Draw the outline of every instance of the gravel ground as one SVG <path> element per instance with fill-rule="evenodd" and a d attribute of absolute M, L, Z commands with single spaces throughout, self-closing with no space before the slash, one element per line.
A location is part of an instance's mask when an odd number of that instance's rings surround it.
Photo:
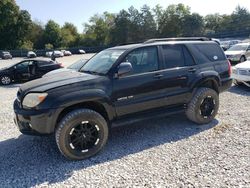
<path fill-rule="evenodd" d="M 37 137 L 21 135 L 15 126 L 12 119 L 13 115 L 12 105 L 19 85 L 17 84 L 7 87 L 0 87 L 0 187 L 42 187 L 46 186 L 57 187 L 130 187 L 134 186 L 141 187 L 250 187 L 250 92 L 248 88 L 234 86 L 227 92 L 220 95 L 220 109 L 216 120 L 207 125 L 198 126 L 188 121 L 184 115 L 177 115 L 160 119 L 154 119 L 119 128 L 113 129 L 108 143 L 104 150 L 96 156 L 87 160 L 75 162 L 68 161 L 62 157 L 56 147 L 54 137 Z"/>

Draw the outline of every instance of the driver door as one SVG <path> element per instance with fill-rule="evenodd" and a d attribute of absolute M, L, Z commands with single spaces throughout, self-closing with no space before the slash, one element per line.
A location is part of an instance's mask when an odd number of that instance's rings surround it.
<path fill-rule="evenodd" d="M 164 89 L 161 82 L 161 70 L 159 70 L 159 66 L 158 47 L 147 47 L 143 48 L 137 49 L 128 54 L 122 62 L 130 62 L 133 68 L 132 72 L 126 75 L 122 76 L 118 78 L 114 78 L 113 82 L 113 86 L 112 101 L 115 106 L 117 116 L 122 116 L 130 114 L 164 106 L 164 102 L 161 101 L 164 97 Z"/>
<path fill-rule="evenodd" d="M 30 65 L 34 62 L 32 61 L 24 61 L 20 63 L 15 66 L 15 79 L 20 81 L 29 80 L 30 78 L 30 74 L 29 65 Z"/>

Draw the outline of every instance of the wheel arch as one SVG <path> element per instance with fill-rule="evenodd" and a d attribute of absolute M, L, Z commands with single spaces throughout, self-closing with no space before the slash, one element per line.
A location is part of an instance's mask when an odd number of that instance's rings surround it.
<path fill-rule="evenodd" d="M 219 92 L 220 81 L 218 77 L 212 76 L 214 77 L 208 77 L 201 79 L 196 82 L 197 83 L 193 85 L 193 90 L 195 90 L 196 92 L 197 88 L 204 87 L 205 87 L 215 90 L 218 94 Z"/>
<path fill-rule="evenodd" d="M 112 114 L 108 113 L 108 110 L 106 106 L 100 102 L 98 101 L 86 101 L 84 102 L 83 102 L 71 105 L 64 108 L 59 114 L 56 120 L 56 123 L 55 128 L 57 128 L 58 124 L 63 117 L 70 112 L 74 110 L 85 108 L 93 110 L 97 112 L 104 117 L 104 118 L 107 122 L 109 126 L 110 122 L 110 121 L 112 117 Z"/>

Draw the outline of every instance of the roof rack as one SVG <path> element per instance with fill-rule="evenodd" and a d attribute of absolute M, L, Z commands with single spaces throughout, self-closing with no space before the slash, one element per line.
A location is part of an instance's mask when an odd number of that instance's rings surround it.
<path fill-rule="evenodd" d="M 180 38 L 162 38 L 150 39 L 144 42 L 145 43 L 147 44 L 148 43 L 160 42 L 169 41 L 211 41 L 211 39 L 210 38 L 202 37 L 182 37 Z"/>

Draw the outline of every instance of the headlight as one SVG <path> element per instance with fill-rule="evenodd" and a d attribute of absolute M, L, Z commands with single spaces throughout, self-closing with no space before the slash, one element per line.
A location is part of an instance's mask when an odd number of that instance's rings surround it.
<path fill-rule="evenodd" d="M 40 104 L 40 103 L 44 101 L 48 94 L 46 93 L 30 93 L 25 96 L 23 101 L 22 104 L 25 109 L 25 107 L 27 108 L 31 108 L 35 107 Z"/>

